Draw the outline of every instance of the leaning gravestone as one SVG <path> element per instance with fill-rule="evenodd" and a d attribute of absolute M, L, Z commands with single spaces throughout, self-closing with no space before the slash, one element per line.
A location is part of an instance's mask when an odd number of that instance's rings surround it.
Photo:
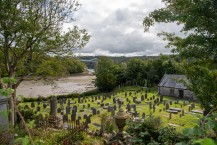
<path fill-rule="evenodd" d="M 10 98 L 6 97 L 4 97 L 0 95 L 0 112 L 7 112 L 3 114 L 4 113 L 0 113 L 0 128 L 4 130 L 7 130 L 9 127 L 8 113 L 9 103 Z"/>

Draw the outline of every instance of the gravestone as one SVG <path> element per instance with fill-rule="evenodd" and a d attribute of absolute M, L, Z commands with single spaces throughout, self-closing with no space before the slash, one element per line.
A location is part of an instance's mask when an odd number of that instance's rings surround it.
<path fill-rule="evenodd" d="M 169 119 L 172 119 L 172 113 L 169 114 Z"/>
<path fill-rule="evenodd" d="M 104 107 L 104 103 L 100 103 L 102 104 L 99 106 Z"/>
<path fill-rule="evenodd" d="M 163 100 L 163 96 L 161 94 L 160 98 L 160 102 L 164 101 Z"/>
<path fill-rule="evenodd" d="M 144 119 L 146 115 L 144 114 L 146 113 L 142 113 L 142 118 Z"/>
<path fill-rule="evenodd" d="M 68 106 L 66 106 L 66 113 L 67 115 L 70 114 L 70 107 Z"/>
<path fill-rule="evenodd" d="M 145 99 L 147 99 L 147 95 L 148 96 L 146 92 L 145 97 Z"/>
<path fill-rule="evenodd" d="M 149 102 L 149 109 L 152 109 L 152 102 Z"/>
<path fill-rule="evenodd" d="M 182 116 L 184 116 L 185 112 L 184 114 L 184 109 L 182 109 Z"/>
<path fill-rule="evenodd" d="M 126 108 L 129 113 L 131 110 L 131 106 L 128 104 Z"/>
<path fill-rule="evenodd" d="M 95 115 L 96 115 L 96 109 L 94 107 L 92 110 L 92 114 Z"/>
<path fill-rule="evenodd" d="M 144 101 L 144 96 L 142 94 L 141 99 L 141 101 Z"/>
<path fill-rule="evenodd" d="M 68 105 L 69 107 L 71 103 L 69 99 L 68 100 Z"/>
<path fill-rule="evenodd" d="M 156 100 L 158 104 L 160 99 L 158 98 L 156 98 L 156 99 Z"/>
<path fill-rule="evenodd" d="M 78 116 L 78 120 L 81 120 L 81 116 Z"/>
<path fill-rule="evenodd" d="M 113 104 L 116 104 L 116 100 L 117 99 L 113 98 Z"/>
<path fill-rule="evenodd" d="M 170 105 L 172 105 L 172 100 L 170 100 Z"/>
<path fill-rule="evenodd" d="M 78 103 L 81 103 L 81 99 L 79 95 L 78 98 Z"/>
<path fill-rule="evenodd" d="M 67 122 L 68 120 L 68 116 L 67 115 L 63 115 L 63 122 Z"/>
<path fill-rule="evenodd" d="M 57 99 L 58 98 L 54 97 L 50 100 L 50 115 L 52 115 L 56 117 L 57 113 Z"/>
<path fill-rule="evenodd" d="M 108 106 L 107 111 L 110 112 L 111 112 L 111 108 L 112 107 Z"/>
<path fill-rule="evenodd" d="M 100 114 L 100 110 L 97 110 L 97 114 Z"/>
<path fill-rule="evenodd" d="M 75 105 L 74 104 L 73 108 L 75 111 L 76 113 L 77 111 L 77 106 Z"/>
<path fill-rule="evenodd" d="M 169 104 L 167 102 L 165 106 L 166 110 L 170 109 L 169 108 Z"/>
<path fill-rule="evenodd" d="M 83 116 L 83 119 L 86 119 L 87 117 L 87 115 L 85 113 Z"/>
<path fill-rule="evenodd" d="M 39 106 L 41 102 L 38 100 L 37 102 Z"/>
<path fill-rule="evenodd" d="M 115 112 L 117 108 L 115 104 L 113 107 L 113 108 Z"/>
<path fill-rule="evenodd" d="M 74 121 L 75 121 L 76 117 L 76 114 L 71 114 L 71 120 Z"/>
<path fill-rule="evenodd" d="M 40 110 L 40 106 L 37 106 L 36 111 L 39 112 Z"/>
<path fill-rule="evenodd" d="M 6 97 L 0 95 L 0 111 L 5 111 L 5 112 L 4 114 L 0 113 L 0 126 L 3 130 L 7 130 L 9 127 L 9 123 L 8 114 L 9 104 L 10 98 Z"/>
<path fill-rule="evenodd" d="M 43 107 L 44 109 L 48 106 L 47 105 L 46 103 L 43 103 Z"/>
<path fill-rule="evenodd" d="M 31 102 L 31 107 L 34 108 L 35 107 L 35 103 L 33 102 Z"/>
<path fill-rule="evenodd" d="M 61 109 L 59 107 L 57 110 L 57 113 L 61 113 Z"/>
<path fill-rule="evenodd" d="M 191 109 L 194 109 L 195 108 L 195 104 L 193 102 L 191 105 Z"/>
<path fill-rule="evenodd" d="M 155 112 L 155 108 L 156 109 L 154 104 L 153 107 L 153 112 Z"/>

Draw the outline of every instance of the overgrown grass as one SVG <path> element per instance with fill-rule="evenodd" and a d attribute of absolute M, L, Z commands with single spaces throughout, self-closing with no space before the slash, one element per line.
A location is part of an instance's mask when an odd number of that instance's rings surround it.
<path fill-rule="evenodd" d="M 197 119 L 196 115 L 195 115 L 190 112 L 188 112 L 188 105 L 184 106 L 183 104 L 183 100 L 180 100 L 178 104 L 173 103 L 170 107 L 174 107 L 179 108 L 183 105 L 182 109 L 184 109 L 185 113 L 185 115 L 181 117 L 180 116 L 181 113 L 176 114 L 172 114 L 172 119 L 169 119 L 169 113 L 164 111 L 159 112 L 160 109 L 163 110 L 164 106 L 163 104 L 156 106 L 156 110 L 154 113 L 153 111 L 149 109 L 149 105 L 145 102 L 148 100 L 144 100 L 139 104 L 137 106 L 137 112 L 139 112 L 139 116 L 141 117 L 143 112 L 147 115 L 151 114 L 155 116 L 160 116 L 163 122 L 163 126 L 167 126 L 168 124 L 169 123 L 179 125 L 175 128 L 179 131 L 182 131 L 183 128 L 188 127 L 192 127 Z M 107 112 L 107 109 L 104 109 L 97 104 L 99 100 L 92 102 L 90 97 L 94 97 L 100 95 L 104 95 L 101 93 L 97 93 L 94 91 L 90 93 L 84 93 L 86 97 L 87 102 L 82 103 L 78 103 L 77 100 L 78 101 L 77 97 L 72 96 L 68 95 L 66 98 L 68 98 L 71 102 L 77 102 L 76 104 L 70 106 L 77 105 L 78 109 L 77 114 L 77 118 L 80 115 L 82 119 L 81 122 L 83 119 L 83 115 L 86 114 L 88 115 L 93 113 L 90 108 L 87 108 L 87 104 L 90 104 L 90 106 L 95 108 L 100 111 L 101 115 L 103 113 L 108 113 L 106 114 L 111 115 L 111 113 Z M 122 105 L 122 108 L 126 108 L 127 103 L 125 95 L 125 91 L 126 93 L 127 91 L 128 97 L 131 102 L 130 104 L 134 104 L 133 101 L 133 96 L 137 96 L 137 98 L 140 98 L 142 94 L 146 94 L 144 89 L 143 92 L 141 87 L 135 87 L 128 86 L 121 89 L 117 89 L 109 94 L 117 98 L 122 98 L 124 102 L 124 105 Z M 91 123 L 89 126 L 89 130 L 95 131 L 101 129 L 98 127 L 93 125 L 93 123 L 101 124 L 100 123 L 100 119 L 99 115 L 96 115 L 91 118 Z M 41 111 L 36 113 L 38 114 L 40 113 L 43 115 L 49 114 L 50 109 L 49 106 L 45 109 L 43 109 L 43 104 L 41 103 L 40 105 Z M 152 97 L 154 95 L 157 97 L 159 97 L 157 93 L 157 89 L 152 87 L 151 92 L 148 92 L 148 98 Z M 113 106 L 113 102 L 112 98 L 108 98 L 108 99 L 104 101 L 104 104 L 108 103 L 112 106 Z M 25 103 L 20 103 L 20 106 L 25 107 L 23 106 L 28 105 L 30 108 L 31 102 L 23 102 Z M 195 109 L 201 109 L 199 104 L 195 102 Z M 164 100 L 174 100 L 174 98 L 168 97 L 164 97 Z M 84 112 L 80 112 L 81 108 L 82 110 L 84 104 L 85 106 Z M 57 108 L 61 107 L 60 106 L 58 102 Z M 131 94 L 133 95 L 129 96 L 129 92 L 133 93 Z M 67 104 L 68 103 L 64 104 L 64 108 L 65 108 Z M 58 116 L 61 117 L 60 113 L 58 113 Z M 60 98 L 65 97 L 63 96 L 61 97 L 57 97 Z M 35 102 L 35 103 L 37 107 L 37 102 Z M 135 92 L 139 92 L 137 93 L 135 95 Z M 36 107 L 34 109 L 36 112 Z M 67 116 L 70 118 L 70 115 Z M 151 102 L 153 103 L 153 99 Z M 65 115 L 65 111 L 64 109 L 64 113 Z M 117 103 L 116 106 L 118 107 Z"/>

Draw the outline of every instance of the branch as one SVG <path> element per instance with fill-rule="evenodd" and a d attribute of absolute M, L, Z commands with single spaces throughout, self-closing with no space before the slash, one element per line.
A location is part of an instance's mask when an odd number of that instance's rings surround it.
<path fill-rule="evenodd" d="M 22 121 L 26 131 L 27 131 L 30 141 L 32 145 L 35 145 L 30 132 L 28 126 L 27 126 L 25 121 L 17 106 L 15 102 L 14 104 L 14 99 L 12 98 L 15 109 L 18 113 L 18 114 Z"/>

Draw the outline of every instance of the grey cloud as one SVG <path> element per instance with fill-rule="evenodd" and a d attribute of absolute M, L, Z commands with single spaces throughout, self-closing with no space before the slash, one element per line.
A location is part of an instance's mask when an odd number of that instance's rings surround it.
<path fill-rule="evenodd" d="M 113 11 L 108 12 L 105 14 L 101 14 L 101 12 L 96 9 L 94 11 L 87 9 L 82 10 L 80 14 L 77 15 L 77 20 L 76 24 L 88 30 L 92 36 L 90 42 L 86 45 L 84 49 L 74 52 L 85 54 L 91 54 L 93 55 L 103 53 L 110 55 L 116 54 L 117 55 L 149 55 L 156 55 L 160 53 L 169 53 L 170 50 L 164 48 L 166 42 L 162 41 L 162 39 L 156 36 L 157 32 L 163 31 L 160 28 L 167 29 L 174 31 L 178 31 L 176 27 L 173 23 L 169 28 L 163 24 L 159 24 L 154 27 L 151 32 L 146 34 L 143 32 L 143 28 L 142 24 L 143 18 L 147 15 L 149 11 L 154 9 L 155 7 L 159 6 L 159 2 L 148 3 L 150 7 L 146 7 L 147 3 L 139 4 L 134 2 L 129 4 L 129 7 L 119 8 Z"/>

